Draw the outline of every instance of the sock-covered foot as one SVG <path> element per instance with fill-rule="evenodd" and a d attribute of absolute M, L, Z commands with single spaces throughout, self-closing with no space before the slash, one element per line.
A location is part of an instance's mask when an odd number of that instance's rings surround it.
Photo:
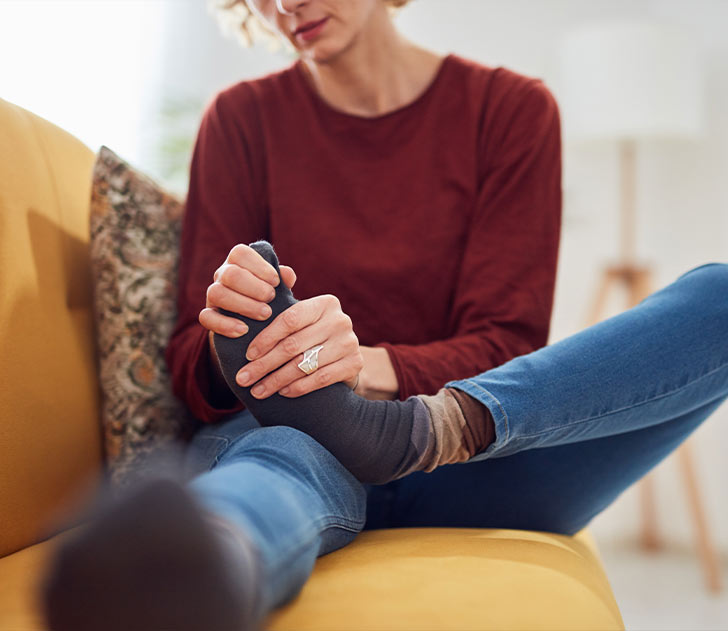
<path fill-rule="evenodd" d="M 241 387 L 234 377 L 248 361 L 245 356 L 249 344 L 277 315 L 297 302 L 281 278 L 275 297 L 269 304 L 273 314 L 265 321 L 251 319 L 223 309 L 224 314 L 242 320 L 249 328 L 249 332 L 237 339 L 216 334 L 212 338 L 223 376 L 230 388 L 262 425 L 286 425 L 307 433 L 328 450 L 363 483 L 382 484 L 417 470 L 431 470 L 442 464 L 466 460 L 488 445 L 476 444 L 474 438 L 492 438 L 493 432 L 487 430 L 489 420 L 492 429 L 492 420 L 485 407 L 470 399 L 484 411 L 478 416 L 480 427 L 477 431 L 469 431 L 460 406 L 446 388 L 430 398 L 413 396 L 404 401 L 371 401 L 358 396 L 345 383 L 337 383 L 296 398 L 288 398 L 275 394 L 264 399 L 256 399 L 250 392 L 253 385 Z M 278 261 L 272 246 L 266 240 L 250 244 L 281 276 Z"/>
<path fill-rule="evenodd" d="M 121 500 L 99 511 L 97 517 L 63 542 L 52 558 L 42 585 L 42 599 L 48 626 L 53 631 L 157 631 L 164 629 L 179 631 L 245 631 L 258 628 L 258 570 L 255 554 L 245 537 L 233 538 L 202 511 L 183 487 L 170 480 L 154 480 L 137 489 Z"/>

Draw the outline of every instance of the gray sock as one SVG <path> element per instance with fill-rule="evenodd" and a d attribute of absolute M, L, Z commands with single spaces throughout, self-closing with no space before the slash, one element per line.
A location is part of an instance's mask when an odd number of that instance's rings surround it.
<path fill-rule="evenodd" d="M 427 425 L 429 417 L 428 409 L 418 397 L 410 397 L 405 401 L 371 401 L 358 396 L 345 383 L 337 383 L 296 398 L 287 398 L 276 394 L 264 399 L 257 399 L 250 394 L 251 387 L 241 387 L 235 380 L 236 374 L 248 361 L 245 356 L 249 344 L 277 315 L 297 302 L 281 278 L 274 300 L 269 303 L 273 314 L 265 321 L 253 320 L 232 312 L 221 310 L 224 314 L 241 320 L 249 326 L 249 332 L 238 338 L 230 338 L 217 334 L 212 337 L 223 375 L 232 392 L 241 400 L 263 426 L 286 425 L 307 433 L 333 454 L 356 478 L 365 483 L 383 484 L 410 471 L 413 464 L 418 461 L 418 447 L 414 444 L 412 433 L 415 416 L 420 419 L 419 426 Z M 280 273 L 277 257 L 271 245 L 265 241 L 258 241 L 250 245 Z"/>

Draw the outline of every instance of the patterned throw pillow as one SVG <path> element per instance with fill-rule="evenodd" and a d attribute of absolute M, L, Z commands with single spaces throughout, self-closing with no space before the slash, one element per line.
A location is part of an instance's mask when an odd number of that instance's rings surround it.
<path fill-rule="evenodd" d="M 98 153 L 93 173 L 90 225 L 91 244 L 90 248 L 102 402 L 102 423 L 109 480 L 113 488 L 125 486 L 144 473 L 145 463 L 153 462 L 152 455 L 188 439 L 197 425 L 186 408 L 172 393 L 171 381 L 164 358 L 164 352 L 175 321 L 177 269 L 183 204 L 147 177 L 136 171 L 105 146 Z"/>

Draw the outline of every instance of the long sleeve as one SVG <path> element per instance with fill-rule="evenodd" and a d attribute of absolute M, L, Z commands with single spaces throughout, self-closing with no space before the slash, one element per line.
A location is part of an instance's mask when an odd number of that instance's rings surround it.
<path fill-rule="evenodd" d="M 540 80 L 532 79 L 510 94 L 511 106 L 483 122 L 477 201 L 464 247 L 458 281 L 453 297 L 448 338 L 420 345 L 379 343 L 389 352 L 399 384 L 399 397 L 403 400 L 414 394 L 432 394 L 450 380 L 472 376 L 547 344 L 553 302 L 561 219 L 561 146 L 558 107 L 552 95 Z"/>
<path fill-rule="evenodd" d="M 260 139 L 256 137 L 255 110 L 240 85 L 236 92 L 220 93 L 206 106 L 197 137 L 190 168 L 190 179 L 182 231 L 177 307 L 179 314 L 166 351 L 166 358 L 171 374 L 174 393 L 185 402 L 195 417 L 206 422 L 213 422 L 232 412 L 242 409 L 242 405 L 230 392 L 216 398 L 211 387 L 212 371 L 208 332 L 198 321 L 199 312 L 205 307 L 207 287 L 211 284 L 214 272 L 224 261 L 232 247 L 238 243 L 248 243 L 267 236 L 268 227 L 263 205 L 259 203 L 264 177 L 262 162 L 257 156 Z"/>

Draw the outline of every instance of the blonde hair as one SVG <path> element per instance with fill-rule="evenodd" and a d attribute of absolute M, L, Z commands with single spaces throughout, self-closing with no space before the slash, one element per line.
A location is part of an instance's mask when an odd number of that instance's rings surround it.
<path fill-rule="evenodd" d="M 282 42 L 279 34 L 273 31 L 261 20 L 255 14 L 248 5 L 246 0 L 208 0 L 208 9 L 217 15 L 220 25 L 226 33 L 232 33 L 245 46 L 251 46 L 257 41 L 267 41 L 270 48 L 275 48 Z M 383 0 L 392 13 L 396 11 L 413 0 Z M 289 48 L 291 43 L 284 42 Z"/>

